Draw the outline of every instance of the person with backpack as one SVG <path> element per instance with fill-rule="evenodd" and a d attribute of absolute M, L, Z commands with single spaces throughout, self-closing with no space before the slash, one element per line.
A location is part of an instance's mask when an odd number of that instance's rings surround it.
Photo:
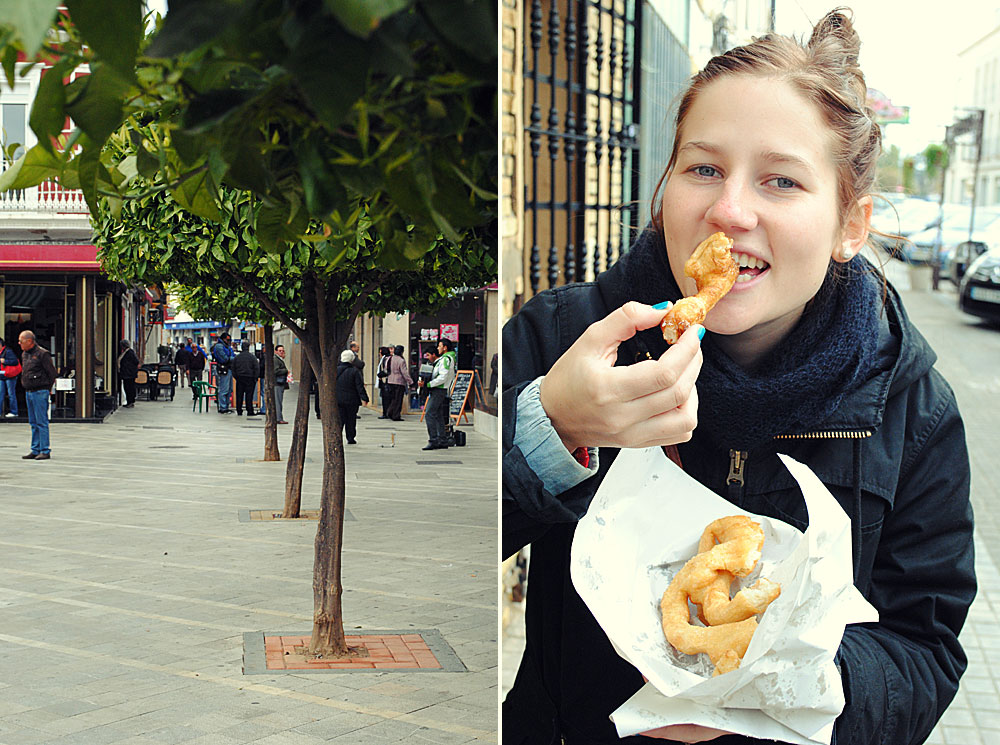
<path fill-rule="evenodd" d="M 18 416 L 18 405 L 16 391 L 17 378 L 22 369 L 20 361 L 15 351 L 7 346 L 4 340 L 0 338 L 0 379 L 1 386 L 0 391 L 0 409 L 2 409 L 2 403 L 3 399 L 9 399 L 8 405 L 9 409 L 4 417 L 11 418 Z"/>
<path fill-rule="evenodd" d="M 213 359 L 217 363 L 218 393 L 218 413 L 223 414 L 232 413 L 230 402 L 233 380 L 233 374 L 231 366 L 235 357 L 235 353 L 230 344 L 231 335 L 224 332 L 211 350 Z"/>

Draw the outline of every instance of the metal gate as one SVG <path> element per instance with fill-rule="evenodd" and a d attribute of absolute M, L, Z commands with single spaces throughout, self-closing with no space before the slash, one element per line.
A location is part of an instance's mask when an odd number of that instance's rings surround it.
<path fill-rule="evenodd" d="M 541 290 L 570 282 L 590 280 L 613 263 L 627 247 L 639 223 L 638 194 L 638 59 L 640 24 L 636 14 L 637 0 L 530 0 L 525 4 L 524 93 L 525 148 L 524 241 L 530 252 L 525 268 L 525 299 Z"/>

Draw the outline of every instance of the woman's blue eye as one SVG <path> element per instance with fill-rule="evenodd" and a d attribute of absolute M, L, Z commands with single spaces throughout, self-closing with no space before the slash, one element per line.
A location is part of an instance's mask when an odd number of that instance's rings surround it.
<path fill-rule="evenodd" d="M 692 169 L 697 175 L 705 177 L 711 177 L 717 175 L 717 171 L 714 167 L 707 165 L 700 165 L 696 166 Z"/>
<path fill-rule="evenodd" d="M 797 183 L 791 179 L 784 177 L 775 177 L 773 180 L 776 186 L 781 189 L 791 189 L 796 187 Z"/>

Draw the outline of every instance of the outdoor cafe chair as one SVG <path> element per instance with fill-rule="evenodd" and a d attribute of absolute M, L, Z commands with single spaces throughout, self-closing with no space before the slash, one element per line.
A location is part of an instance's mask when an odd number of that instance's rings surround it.
<path fill-rule="evenodd" d="M 148 372 L 144 369 L 138 369 L 135 379 L 136 389 L 136 395 L 138 399 L 140 393 L 145 392 L 148 401 L 149 393 L 150 381 Z"/>
<path fill-rule="evenodd" d="M 156 381 L 159 388 L 164 391 L 169 390 L 170 401 L 174 400 L 175 386 L 175 381 L 173 372 L 169 369 L 161 369 L 157 372 Z"/>
<path fill-rule="evenodd" d="M 196 406 L 200 414 L 202 410 L 202 402 L 205 401 L 205 411 L 211 411 L 211 402 L 216 396 L 218 390 L 216 386 L 211 385 L 207 382 L 203 381 L 193 381 L 192 385 L 194 388 L 194 396 L 192 410 L 193 412 Z"/>

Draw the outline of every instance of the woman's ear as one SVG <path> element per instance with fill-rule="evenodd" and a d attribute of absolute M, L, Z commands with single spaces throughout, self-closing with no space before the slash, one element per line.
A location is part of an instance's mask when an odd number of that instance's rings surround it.
<path fill-rule="evenodd" d="M 842 231 L 842 239 L 839 247 L 835 248 L 833 260 L 843 263 L 849 261 L 861 251 L 865 244 L 868 236 L 873 208 L 873 201 L 871 195 L 867 195 L 858 199 L 850 213 Z"/>

